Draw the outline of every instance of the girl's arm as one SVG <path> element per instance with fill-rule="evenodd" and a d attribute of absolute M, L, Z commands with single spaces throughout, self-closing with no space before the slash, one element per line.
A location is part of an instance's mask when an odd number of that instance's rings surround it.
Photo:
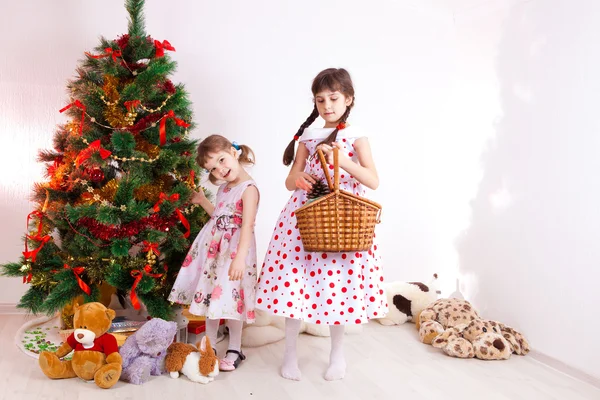
<path fill-rule="evenodd" d="M 285 182 L 286 188 L 291 191 L 298 189 L 298 188 L 309 191 L 312 187 L 312 185 L 317 181 L 311 176 L 303 171 L 306 165 L 306 161 L 309 155 L 308 148 L 301 142 L 298 147 L 294 162 L 288 175 Z"/>
<path fill-rule="evenodd" d="M 195 192 L 194 196 L 192 198 L 192 203 L 194 204 L 198 204 L 206 211 L 209 216 L 212 216 L 215 207 L 214 206 L 208 199 L 205 195 L 203 189 L 202 191 L 202 187 L 199 192 Z"/>
<path fill-rule="evenodd" d="M 379 185 L 379 180 L 376 168 L 373 160 L 370 146 L 367 137 L 361 137 L 354 142 L 354 147 L 359 163 L 358 165 L 348 157 L 340 153 L 339 156 L 339 166 L 351 175 L 358 181 L 369 188 L 375 190 Z M 320 146 L 327 157 L 327 161 L 329 164 L 333 164 L 333 147 L 325 144 L 320 145 Z M 340 148 L 342 147 L 339 143 L 333 143 L 333 146 Z"/>
<path fill-rule="evenodd" d="M 259 196 L 258 189 L 254 186 L 248 186 L 244 191 L 242 198 L 243 209 L 242 212 L 242 224 L 240 234 L 240 238 L 236 252 L 235 258 L 231 264 L 229 271 L 229 276 L 230 280 L 238 280 L 242 278 L 246 266 L 245 263 L 246 257 L 251 244 L 257 211 Z"/>

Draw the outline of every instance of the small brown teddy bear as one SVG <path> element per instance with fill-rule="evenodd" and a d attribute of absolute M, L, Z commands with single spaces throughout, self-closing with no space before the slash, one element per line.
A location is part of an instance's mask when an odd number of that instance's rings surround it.
<path fill-rule="evenodd" d="M 75 312 L 73 320 L 74 331 L 55 353 L 49 352 L 40 352 L 39 364 L 43 373 L 51 379 L 59 379 L 79 377 L 85 380 L 94 380 L 97 385 L 102 388 L 111 388 L 120 378 L 122 367 L 122 360 L 118 350 L 118 346 L 115 337 L 107 332 L 111 326 L 111 322 L 115 316 L 115 311 L 106 308 L 102 303 L 92 302 L 79 306 L 75 305 Z M 75 350 L 71 361 L 60 360 L 73 350 Z"/>
<path fill-rule="evenodd" d="M 498 322 L 482 319 L 468 301 L 456 299 L 440 299 L 432 304 L 420 314 L 417 323 L 420 339 L 423 343 L 430 344 L 437 348 L 442 348 L 447 355 L 460 358 L 477 358 L 487 360 L 496 360 L 507 359 L 514 353 L 525 356 L 529 351 L 529 345 L 525 338 L 518 332 Z"/>

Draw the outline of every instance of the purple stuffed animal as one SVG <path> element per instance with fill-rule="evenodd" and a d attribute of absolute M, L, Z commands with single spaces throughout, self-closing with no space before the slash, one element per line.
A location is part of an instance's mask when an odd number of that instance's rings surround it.
<path fill-rule="evenodd" d="M 122 366 L 121 380 L 135 384 L 142 384 L 148 380 L 150 375 L 157 376 L 161 375 L 164 371 L 164 360 L 168 346 L 172 343 L 177 330 L 177 323 L 166 321 L 159 318 L 154 318 L 147 322 L 137 331 L 127 339 L 119 351 L 123 361 Z"/>

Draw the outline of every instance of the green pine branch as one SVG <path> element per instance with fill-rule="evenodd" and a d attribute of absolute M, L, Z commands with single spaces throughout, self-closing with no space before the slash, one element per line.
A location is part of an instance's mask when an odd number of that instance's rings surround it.
<path fill-rule="evenodd" d="M 129 14 L 129 23 L 128 27 L 129 35 L 133 37 L 146 37 L 145 28 L 145 19 L 143 14 L 144 0 L 126 0 L 125 7 Z"/>

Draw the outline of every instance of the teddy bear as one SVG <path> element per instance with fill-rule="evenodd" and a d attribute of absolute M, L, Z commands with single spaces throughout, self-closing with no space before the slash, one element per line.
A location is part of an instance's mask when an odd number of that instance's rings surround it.
<path fill-rule="evenodd" d="M 417 325 L 420 339 L 423 343 L 430 344 L 437 348 L 441 348 L 447 355 L 460 358 L 476 358 L 484 360 L 506 360 L 513 354 L 524 355 L 529 352 L 529 344 L 522 334 L 507 326 L 496 321 L 482 319 L 477 312 L 469 302 L 461 299 L 450 298 L 437 300 L 419 314 Z"/>
<path fill-rule="evenodd" d="M 434 274 L 432 279 L 427 285 L 420 282 L 391 282 L 383 284 L 387 299 L 387 303 L 389 307 L 388 313 L 383 317 L 376 319 L 380 324 L 388 326 L 403 324 L 408 321 L 414 321 L 421 311 L 437 299 L 440 292 L 438 284 L 438 275 Z"/>
<path fill-rule="evenodd" d="M 104 388 L 110 388 L 120 379 L 122 360 L 118 350 L 117 340 L 108 331 L 115 316 L 114 310 L 107 308 L 99 302 L 90 302 L 80 306 L 75 304 L 73 321 L 74 331 L 55 353 L 51 352 L 41 352 L 39 358 L 39 365 L 43 373 L 51 379 L 59 379 L 79 377 L 85 380 L 94 380 L 97 386 Z M 72 361 L 60 360 L 72 351 L 74 351 Z"/>
<path fill-rule="evenodd" d="M 123 361 L 122 366 L 123 370 L 120 379 L 135 384 L 142 384 L 148 380 L 150 376 L 160 376 L 164 371 L 164 361 L 167 349 L 172 343 L 177 332 L 177 323 L 157 318 L 153 318 L 140 327 L 134 334 L 128 337 L 119 351 Z"/>

